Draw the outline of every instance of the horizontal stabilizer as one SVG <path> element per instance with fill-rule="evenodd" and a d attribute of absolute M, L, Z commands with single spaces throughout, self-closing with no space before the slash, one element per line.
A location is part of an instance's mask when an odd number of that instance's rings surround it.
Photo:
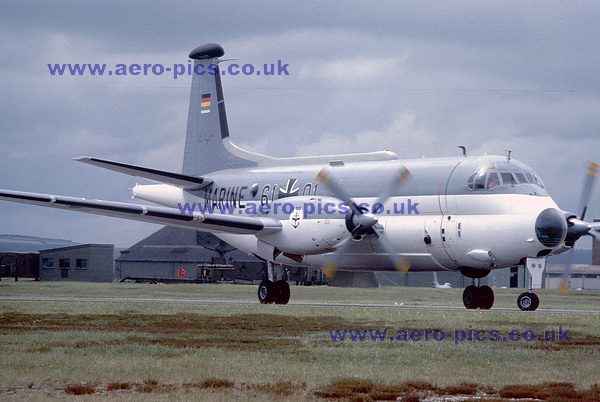
<path fill-rule="evenodd" d="M 158 224 L 209 232 L 221 232 L 239 234 L 254 234 L 261 232 L 277 231 L 281 229 L 281 223 L 275 219 L 219 214 L 182 213 L 179 209 L 164 207 L 147 206 L 136 204 L 124 203 L 63 196 L 58 196 L 35 193 L 6 190 L 0 190 L 0 200 L 31 204 L 48 207 L 75 211 Z"/>
<path fill-rule="evenodd" d="M 190 176 L 177 173 L 169 172 L 133 165 L 107 160 L 100 159 L 92 157 L 81 156 L 73 159 L 74 160 L 126 174 L 151 180 L 158 182 L 183 188 L 187 190 L 195 190 L 209 185 L 213 181 L 200 177 Z"/>

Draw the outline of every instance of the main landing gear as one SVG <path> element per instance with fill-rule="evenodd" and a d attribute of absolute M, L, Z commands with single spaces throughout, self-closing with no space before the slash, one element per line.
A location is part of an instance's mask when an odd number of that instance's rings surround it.
<path fill-rule="evenodd" d="M 289 284 L 284 280 L 279 280 L 274 282 L 270 280 L 263 280 L 260 284 L 258 290 L 258 298 L 261 304 L 269 304 L 273 303 L 278 304 L 288 304 L 290 297 L 290 291 Z"/>
<path fill-rule="evenodd" d="M 489 309 L 493 306 L 494 300 L 494 293 L 491 287 L 485 285 L 480 287 L 479 284 L 479 279 L 474 279 L 474 284 L 470 285 L 466 287 L 463 293 L 463 303 L 467 309 Z"/>
<path fill-rule="evenodd" d="M 263 280 L 258 287 L 258 299 L 261 304 L 269 304 L 273 303 L 278 304 L 287 304 L 290 299 L 290 288 L 288 282 L 282 279 L 278 280 L 274 280 L 274 271 L 272 262 L 267 262 L 267 273 L 268 279 Z"/>
<path fill-rule="evenodd" d="M 463 294 L 463 303 L 467 309 L 490 309 L 494 303 L 494 293 L 491 287 L 485 285 L 480 287 L 479 280 L 482 278 L 486 277 L 490 271 L 464 267 L 459 271 L 464 275 L 472 279 L 472 284 L 465 288 Z"/>

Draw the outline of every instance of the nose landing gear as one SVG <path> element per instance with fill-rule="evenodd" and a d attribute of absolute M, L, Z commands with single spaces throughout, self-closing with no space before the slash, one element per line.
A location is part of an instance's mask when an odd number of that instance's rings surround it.
<path fill-rule="evenodd" d="M 530 276 L 528 291 L 521 294 L 517 299 L 517 306 L 523 311 L 535 311 L 539 306 L 540 302 L 538 296 L 531 290 L 534 288 L 542 288 L 542 278 L 546 263 L 545 258 L 526 258 L 525 265 Z"/>

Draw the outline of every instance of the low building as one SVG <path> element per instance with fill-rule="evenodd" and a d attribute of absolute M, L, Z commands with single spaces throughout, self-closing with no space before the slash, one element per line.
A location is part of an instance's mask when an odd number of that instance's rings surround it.
<path fill-rule="evenodd" d="M 40 250 L 40 280 L 51 281 L 78 281 L 101 282 L 112 282 L 114 277 L 114 246 L 106 244 L 87 244 L 82 245 Z"/>
<path fill-rule="evenodd" d="M 0 278 L 5 277 L 10 277 L 16 280 L 19 278 L 33 278 L 37 280 L 39 279 L 39 252 L 0 252 Z"/>

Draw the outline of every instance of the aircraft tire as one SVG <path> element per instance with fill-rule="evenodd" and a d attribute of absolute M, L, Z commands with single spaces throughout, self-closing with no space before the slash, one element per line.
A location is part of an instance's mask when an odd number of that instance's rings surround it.
<path fill-rule="evenodd" d="M 540 301 L 538 296 L 534 293 L 531 293 L 533 300 L 533 304 L 531 310 L 531 311 L 535 311 L 539 306 Z"/>
<path fill-rule="evenodd" d="M 290 297 L 290 288 L 288 283 L 284 280 L 279 280 L 274 283 L 275 289 L 275 298 L 274 300 L 275 304 L 288 304 Z"/>
<path fill-rule="evenodd" d="M 494 302 L 494 293 L 491 287 L 487 286 L 481 286 L 479 289 L 480 302 L 479 307 L 481 309 L 489 309 L 493 306 Z"/>
<path fill-rule="evenodd" d="M 260 284 L 258 288 L 258 299 L 261 304 L 270 304 L 274 302 L 277 292 L 276 288 L 275 283 L 269 280 L 263 280 Z"/>
<path fill-rule="evenodd" d="M 469 285 L 464 289 L 463 294 L 463 303 L 467 309 L 475 309 L 479 307 L 481 298 L 480 295 L 479 288 L 473 285 Z"/>
<path fill-rule="evenodd" d="M 523 292 L 517 299 L 517 304 L 519 308 L 523 311 L 532 311 L 536 310 L 539 305 L 539 299 L 537 295 L 533 293 L 529 292 Z"/>

